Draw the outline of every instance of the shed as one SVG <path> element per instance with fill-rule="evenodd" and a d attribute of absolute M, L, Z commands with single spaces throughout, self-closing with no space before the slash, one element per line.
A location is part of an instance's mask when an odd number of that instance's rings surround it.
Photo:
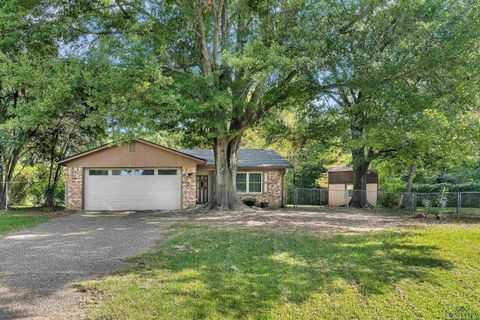
<path fill-rule="evenodd" d="M 328 203 L 330 207 L 336 207 L 343 206 L 350 201 L 353 189 L 353 167 L 333 167 L 328 170 Z M 376 206 L 377 202 L 378 182 L 378 173 L 369 171 L 367 174 L 367 185 L 366 183 L 367 200 L 371 205 Z"/>

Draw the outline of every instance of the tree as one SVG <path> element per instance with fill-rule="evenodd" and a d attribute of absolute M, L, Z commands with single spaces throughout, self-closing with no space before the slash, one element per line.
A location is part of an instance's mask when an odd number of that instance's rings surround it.
<path fill-rule="evenodd" d="M 215 180 L 213 194 L 208 207 L 212 209 L 235 209 L 241 204 L 236 196 L 236 184 L 237 160 L 242 134 L 250 127 L 262 119 L 271 109 L 280 108 L 295 91 L 301 62 L 294 59 L 297 55 L 288 49 L 287 43 L 293 39 L 292 33 L 299 17 L 297 6 L 285 1 L 249 1 L 239 0 L 156 2 L 121 0 L 108 5 L 94 4 L 63 7 L 63 23 L 82 39 L 86 34 L 96 39 L 96 45 L 91 51 L 91 57 L 100 58 L 120 82 L 102 87 L 111 92 L 111 96 L 102 102 L 110 120 L 123 132 L 134 123 L 141 123 L 133 129 L 134 134 L 151 127 L 170 128 L 184 130 L 186 137 L 200 137 L 200 141 L 207 141 L 213 147 L 215 158 Z M 112 89 L 111 85 L 130 89 L 120 92 Z M 101 86 L 109 81 L 101 76 L 97 84 Z"/>
<path fill-rule="evenodd" d="M 413 1 L 349 1 L 318 3 L 310 8 L 311 16 L 303 22 L 306 29 L 310 28 L 313 36 L 309 43 L 321 44 L 311 47 L 316 54 L 316 66 L 311 72 L 312 85 L 310 90 L 315 94 L 303 115 L 310 136 L 351 151 L 354 175 L 353 196 L 350 205 L 354 207 L 369 207 L 366 197 L 366 173 L 373 160 L 398 156 L 409 144 L 408 132 L 415 129 L 418 119 L 431 112 L 440 114 L 450 119 L 463 113 L 473 113 L 478 107 L 478 78 L 475 74 L 478 67 L 478 24 L 479 6 L 470 1 Z M 324 90 L 324 83 L 334 83 L 338 85 L 328 92 Z M 437 140 L 431 135 L 430 144 Z"/>
<path fill-rule="evenodd" d="M 57 164 L 58 161 L 73 153 L 82 151 L 85 146 L 97 143 L 104 136 L 104 122 L 89 122 L 89 117 L 95 110 L 88 102 L 89 95 L 88 90 L 90 80 L 88 70 L 82 62 L 71 59 L 60 62 L 50 77 L 55 91 L 49 94 L 49 101 L 43 101 L 44 107 L 41 111 L 41 121 L 36 133 L 32 138 L 31 143 L 35 146 L 32 151 L 36 165 L 46 165 L 46 176 L 42 177 L 46 182 L 44 202 L 44 207 L 54 207 L 54 193 L 62 176 L 64 167 Z"/>
<path fill-rule="evenodd" d="M 70 143 L 74 134 L 77 143 L 81 137 L 73 132 L 79 129 L 80 114 L 85 114 L 88 104 L 87 93 L 89 87 L 84 80 L 86 65 L 77 59 L 62 58 L 60 51 L 59 35 L 51 19 L 35 19 L 48 13 L 48 3 L 41 1 L 8 0 L 0 3 L 0 172 L 0 207 L 5 208 L 7 187 L 12 181 L 17 164 L 21 158 L 33 152 L 45 159 L 45 148 L 49 148 L 49 156 L 51 172 L 46 193 L 46 204 L 51 205 L 51 189 L 57 184 L 62 170 L 55 165 L 59 155 L 81 147 Z M 59 143 L 64 144 L 61 151 L 57 151 Z"/>

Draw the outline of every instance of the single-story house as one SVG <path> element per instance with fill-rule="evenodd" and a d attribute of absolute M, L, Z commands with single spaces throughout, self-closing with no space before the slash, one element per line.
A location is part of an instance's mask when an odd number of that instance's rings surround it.
<path fill-rule="evenodd" d="M 331 207 L 336 207 L 343 206 L 351 200 L 353 187 L 353 167 L 333 167 L 328 170 L 328 205 Z M 367 174 L 366 188 L 367 196 L 367 201 L 375 207 L 377 203 L 378 183 L 378 174 L 369 170 Z"/>
<path fill-rule="evenodd" d="M 214 157 L 213 150 L 175 150 L 141 139 L 137 139 L 123 145 L 106 145 L 77 154 L 61 160 L 59 164 L 67 167 L 66 199 L 67 208 L 73 210 L 168 210 L 193 208 L 198 204 L 207 202 L 212 193 L 214 173 Z M 271 207 L 280 207 L 285 205 L 285 185 L 284 176 L 286 169 L 294 167 L 289 162 L 272 150 L 250 149 L 240 151 L 238 159 L 237 192 L 241 199 L 252 198 Z"/>

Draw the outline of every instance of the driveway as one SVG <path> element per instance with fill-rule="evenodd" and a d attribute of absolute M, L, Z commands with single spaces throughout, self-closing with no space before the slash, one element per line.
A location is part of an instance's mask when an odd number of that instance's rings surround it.
<path fill-rule="evenodd" d="M 70 315 L 78 305 L 79 294 L 70 286 L 73 282 L 85 280 L 104 275 L 127 266 L 123 259 L 151 249 L 166 227 L 172 223 L 186 219 L 180 213 L 155 213 L 122 212 L 109 214 L 103 213 L 86 213 L 57 218 L 31 229 L 0 236 L 0 319 L 9 318 L 34 319 L 63 319 L 62 315 Z M 79 310 L 74 319 L 82 317 Z"/>

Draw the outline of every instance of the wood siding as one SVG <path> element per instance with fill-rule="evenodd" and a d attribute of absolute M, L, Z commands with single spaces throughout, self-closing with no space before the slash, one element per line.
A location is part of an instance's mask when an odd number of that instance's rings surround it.
<path fill-rule="evenodd" d="M 199 162 L 192 159 L 167 150 L 163 150 L 140 142 L 134 142 L 135 148 L 128 144 L 120 146 L 114 146 L 97 151 L 76 159 L 66 162 L 66 167 L 78 167 L 101 168 L 128 167 L 132 168 L 137 167 L 141 168 L 156 167 L 195 167 Z"/>
<path fill-rule="evenodd" d="M 328 181 L 329 185 L 332 184 L 349 184 L 353 183 L 353 171 L 331 171 L 333 172 L 328 172 Z M 367 183 L 378 183 L 378 174 L 374 172 L 371 172 L 367 174 Z"/>

